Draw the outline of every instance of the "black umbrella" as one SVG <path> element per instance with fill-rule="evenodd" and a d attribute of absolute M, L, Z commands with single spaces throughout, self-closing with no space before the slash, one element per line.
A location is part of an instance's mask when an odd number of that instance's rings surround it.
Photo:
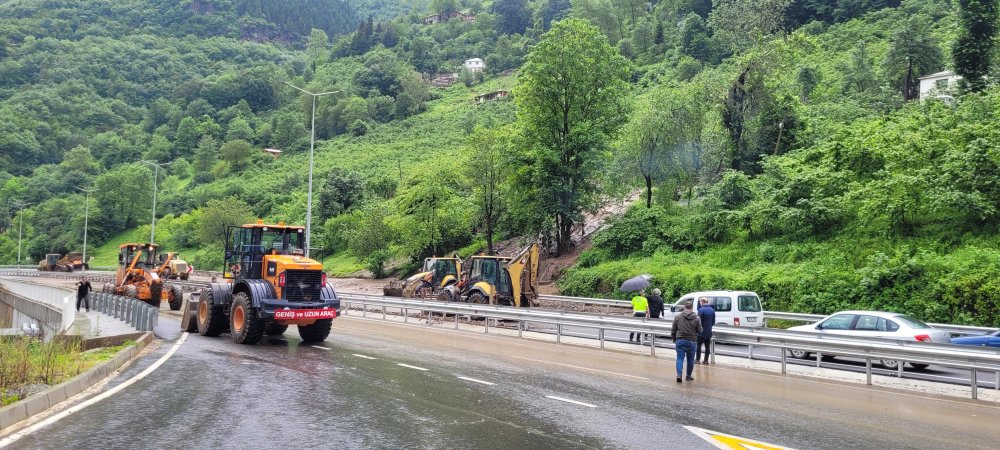
<path fill-rule="evenodd" d="M 653 278 L 653 275 L 643 274 L 629 279 L 622 283 L 620 290 L 623 292 L 629 292 L 638 291 L 646 288 L 650 286 L 649 280 Z"/>

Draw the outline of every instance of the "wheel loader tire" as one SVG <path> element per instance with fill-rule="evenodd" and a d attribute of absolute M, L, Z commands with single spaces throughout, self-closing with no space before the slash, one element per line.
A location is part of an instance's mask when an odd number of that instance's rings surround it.
<path fill-rule="evenodd" d="M 171 286 L 170 288 L 172 295 L 172 297 L 169 302 L 169 307 L 171 311 L 175 311 L 180 310 L 183 302 L 183 293 L 182 289 L 178 286 Z"/>
<path fill-rule="evenodd" d="M 150 296 L 151 294 L 150 303 L 151 305 L 157 308 L 160 308 L 162 300 L 163 294 L 163 290 L 164 286 L 162 283 L 150 285 Z"/>
<path fill-rule="evenodd" d="M 189 333 L 198 331 L 197 322 L 197 296 L 192 296 L 183 302 L 182 308 L 183 308 L 182 314 L 183 314 L 181 322 L 181 330 Z"/>
<path fill-rule="evenodd" d="M 249 296 L 244 291 L 233 295 L 233 301 L 230 314 L 230 328 L 233 341 L 238 344 L 251 345 L 256 345 L 262 337 L 264 332 L 264 320 L 257 317 L 256 313 L 253 309 Z"/>
<path fill-rule="evenodd" d="M 133 285 L 128 285 L 124 287 L 124 291 L 123 292 L 124 296 L 135 299 L 139 298 L 138 297 L 138 289 Z"/>
<path fill-rule="evenodd" d="M 67 265 L 66 268 L 66 272 L 71 273 L 74 271 L 73 267 L 71 265 Z"/>
<path fill-rule="evenodd" d="M 329 336 L 332 326 L 333 319 L 319 319 L 314 324 L 307 326 L 298 326 L 298 332 L 303 341 L 311 343 L 324 341 Z"/>
<path fill-rule="evenodd" d="M 197 326 L 199 335 L 213 337 L 218 336 L 227 329 L 228 324 L 221 306 L 213 305 L 212 293 L 210 289 L 205 289 L 201 294 L 197 308 Z"/>
<path fill-rule="evenodd" d="M 180 279 L 185 281 L 189 279 L 189 273 L 184 273 L 180 274 Z"/>
<path fill-rule="evenodd" d="M 481 304 L 488 304 L 488 298 L 478 291 L 471 294 L 468 298 L 468 303 Z"/>
<path fill-rule="evenodd" d="M 279 336 L 284 334 L 287 330 L 288 326 L 279 324 L 275 322 L 268 322 L 265 326 L 264 331 L 266 335 L 271 336 Z"/>

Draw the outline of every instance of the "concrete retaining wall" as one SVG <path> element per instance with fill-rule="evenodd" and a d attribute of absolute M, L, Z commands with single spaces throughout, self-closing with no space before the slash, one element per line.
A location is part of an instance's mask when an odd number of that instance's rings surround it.
<path fill-rule="evenodd" d="M 5 290 L 11 294 L 33 304 L 42 304 L 62 315 L 56 320 L 53 316 L 36 316 L 31 314 L 43 314 L 41 310 L 21 302 L 15 305 L 11 302 L 5 302 L 16 310 L 26 314 L 30 317 L 36 319 L 36 323 L 47 323 L 51 319 L 52 328 L 58 328 L 57 332 L 45 335 L 51 336 L 70 329 L 75 319 L 75 295 L 70 290 L 35 284 L 25 281 L 6 279 L 0 279 L 0 292 Z M 19 322 L 15 317 L 10 328 L 20 328 L 24 322 Z M 0 328 L 6 328 L 1 324 Z M 4 317 L 1 312 L 0 317 Z"/>
<path fill-rule="evenodd" d="M 101 381 L 137 356 L 142 349 L 152 340 L 153 336 L 152 332 L 145 332 L 137 343 L 122 350 L 110 360 L 100 364 L 77 376 L 65 382 L 6 407 L 0 408 L 0 430 L 3 430 L 42 412 L 80 393 Z"/>
<path fill-rule="evenodd" d="M 33 325 L 42 331 L 47 340 L 60 333 L 63 320 L 63 312 L 52 307 L 47 304 L 17 295 L 0 288 L 0 327 L 15 330 L 21 330 L 25 326 Z"/>

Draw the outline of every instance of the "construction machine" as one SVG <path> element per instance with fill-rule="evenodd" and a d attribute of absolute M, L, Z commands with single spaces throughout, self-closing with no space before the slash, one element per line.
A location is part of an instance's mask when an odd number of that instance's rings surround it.
<path fill-rule="evenodd" d="M 332 284 L 328 282 L 321 263 L 304 256 L 305 230 L 299 226 L 288 226 L 280 222 L 276 225 L 258 223 L 227 227 L 226 233 L 223 276 L 230 282 L 212 283 L 196 299 L 192 298 L 181 327 L 187 331 L 197 331 L 204 336 L 216 336 L 228 331 L 235 343 L 254 345 L 265 335 L 282 335 L 289 325 L 296 325 L 300 336 L 304 342 L 320 342 L 327 338 L 331 330 L 332 320 L 338 316 L 340 305 Z"/>
<path fill-rule="evenodd" d="M 513 257 L 478 255 L 474 256 L 464 264 L 466 269 L 460 282 L 442 289 L 440 297 L 449 301 L 459 301 L 474 303 L 522 307 L 537 306 L 538 291 L 537 282 L 539 263 L 539 244 L 531 244 Z"/>
<path fill-rule="evenodd" d="M 105 285 L 104 291 L 144 301 L 152 306 L 159 308 L 162 300 L 166 299 L 171 310 L 178 310 L 182 307 L 183 293 L 179 286 L 170 286 L 165 288 L 163 281 L 155 269 L 158 245 L 154 244 L 145 244 L 127 243 L 120 245 L 118 267 L 113 285 Z"/>
<path fill-rule="evenodd" d="M 429 298 L 438 296 L 446 288 L 458 283 L 462 268 L 462 261 L 456 254 L 451 257 L 438 257 L 426 258 L 420 272 L 403 280 L 393 281 L 383 290 L 385 296 L 412 298 Z"/>
<path fill-rule="evenodd" d="M 75 270 L 89 270 L 89 265 L 83 261 L 83 257 L 81 253 L 69 253 L 62 257 L 58 254 L 47 254 L 45 258 L 38 263 L 38 271 L 53 271 L 72 272 Z"/>
<path fill-rule="evenodd" d="M 173 279 L 188 280 L 193 269 L 188 263 L 180 258 L 179 254 L 171 252 L 159 254 L 157 258 L 158 265 L 155 270 L 162 279 Z"/>

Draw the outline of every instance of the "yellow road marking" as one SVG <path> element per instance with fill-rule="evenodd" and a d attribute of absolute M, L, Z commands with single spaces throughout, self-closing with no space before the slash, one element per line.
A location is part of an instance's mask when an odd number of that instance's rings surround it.
<path fill-rule="evenodd" d="M 719 449 L 732 450 L 793 450 L 789 448 L 766 443 L 759 441 L 696 427 L 689 426 L 683 427 L 714 446 Z"/>

